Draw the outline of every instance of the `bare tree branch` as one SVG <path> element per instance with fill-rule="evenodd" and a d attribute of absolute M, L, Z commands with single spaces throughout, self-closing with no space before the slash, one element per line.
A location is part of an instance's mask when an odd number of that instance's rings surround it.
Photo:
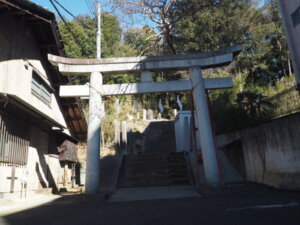
<path fill-rule="evenodd" d="M 172 32 L 173 24 L 182 19 L 184 16 L 197 11 L 197 10 L 204 9 L 211 6 L 216 4 L 216 0 L 192 0 L 184 2 L 177 0 L 108 0 L 111 5 L 120 10 L 120 13 L 123 13 L 127 18 L 131 18 L 132 21 L 134 21 L 138 18 L 144 17 L 144 21 L 150 20 L 158 26 L 155 26 L 158 31 L 158 35 L 156 36 L 161 36 L 163 38 L 169 49 L 169 53 L 176 54 L 174 44 Z M 179 6 L 187 11 L 181 10 L 177 10 Z M 222 0 L 217 1 L 221 2 Z"/>

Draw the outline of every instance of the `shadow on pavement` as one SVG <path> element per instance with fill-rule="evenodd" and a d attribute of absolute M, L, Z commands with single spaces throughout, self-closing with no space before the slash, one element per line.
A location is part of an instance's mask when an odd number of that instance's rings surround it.
<path fill-rule="evenodd" d="M 144 201 L 118 202 L 113 203 L 104 201 L 108 196 L 101 194 L 94 196 L 81 195 L 71 196 L 67 196 L 44 205 L 2 217 L 0 221 L 0 225 L 24 225 L 28 224 L 32 225 L 39 224 L 48 225 L 53 224 L 57 225 L 62 224 L 82 225 L 89 224 L 118 225 L 173 225 L 180 224 L 184 225 L 215 224 L 250 224 L 263 225 L 270 224 L 275 225 L 277 224 L 300 225 L 300 209 L 299 205 L 300 201 L 300 192 L 273 191 L 250 194 L 222 195 L 210 195 L 199 198 L 173 199 L 152 200 Z"/>

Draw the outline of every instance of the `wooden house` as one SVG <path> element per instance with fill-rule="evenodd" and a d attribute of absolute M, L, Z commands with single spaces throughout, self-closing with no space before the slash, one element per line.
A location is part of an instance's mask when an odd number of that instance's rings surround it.
<path fill-rule="evenodd" d="M 60 74 L 47 60 L 47 53 L 65 56 L 63 41 L 60 35 L 54 13 L 47 10 L 27 0 L 0 0 L 0 197 L 11 196 L 13 192 L 15 197 L 21 196 L 21 191 L 29 193 L 48 188 L 57 188 L 66 181 L 70 182 L 71 176 L 71 166 L 76 158 L 74 148 L 78 141 L 84 141 L 86 137 L 87 126 L 80 103 L 77 98 L 60 99 L 58 95 L 59 85 L 71 83 L 69 78 Z M 59 157 L 58 147 L 69 142 L 68 146 L 72 146 L 73 153 Z"/>

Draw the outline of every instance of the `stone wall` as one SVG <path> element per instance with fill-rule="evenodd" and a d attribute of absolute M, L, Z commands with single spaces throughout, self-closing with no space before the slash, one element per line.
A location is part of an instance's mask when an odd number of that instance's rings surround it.
<path fill-rule="evenodd" d="M 257 126 L 226 134 L 219 135 L 217 138 L 218 147 L 225 146 L 224 151 L 228 153 L 230 158 L 239 160 L 238 165 L 236 165 L 244 175 L 248 181 L 261 183 L 273 186 L 278 188 L 293 189 L 300 189 L 300 140 L 299 136 L 300 130 L 300 113 L 299 113 L 271 121 Z M 235 157 L 239 154 L 239 158 Z"/>

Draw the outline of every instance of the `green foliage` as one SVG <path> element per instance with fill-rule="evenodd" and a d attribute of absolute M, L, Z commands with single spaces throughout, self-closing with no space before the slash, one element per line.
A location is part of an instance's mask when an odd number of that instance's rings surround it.
<path fill-rule="evenodd" d="M 87 26 L 84 26 L 76 20 L 69 21 L 65 24 L 61 22 L 59 25 L 61 34 L 63 38 L 64 43 L 67 57 L 74 58 L 96 58 L 96 19 L 89 16 L 81 16 L 77 18 Z M 101 47 L 102 57 L 111 57 L 115 55 L 121 40 L 121 30 L 118 19 L 114 16 L 107 13 L 103 13 L 102 16 L 102 25 L 101 23 L 102 32 Z M 75 79 L 77 84 L 82 84 L 88 82 L 87 77 L 76 77 Z M 68 30 L 71 29 L 72 33 Z"/>
<path fill-rule="evenodd" d="M 103 13 L 102 15 L 102 19 L 103 23 L 101 24 L 102 34 L 101 40 L 102 48 L 102 57 L 105 58 L 111 57 L 115 56 L 116 52 L 116 50 L 119 44 L 121 39 L 121 35 L 122 31 L 119 25 L 119 22 L 116 16 L 108 14 L 109 13 Z"/>
<path fill-rule="evenodd" d="M 114 75 L 104 76 L 104 83 L 109 84 L 114 84 L 129 83 L 133 83 L 137 82 L 137 77 L 133 74 L 116 74 Z"/>
<path fill-rule="evenodd" d="M 289 55 L 282 25 L 278 10 L 277 4 L 267 3 L 259 12 L 261 18 L 252 29 L 250 34 L 247 37 L 243 54 L 239 57 L 238 68 L 247 72 L 247 78 L 244 86 L 258 86 L 265 87 L 269 85 L 274 85 L 282 76 L 290 76 L 291 71 L 289 71 Z"/>
<path fill-rule="evenodd" d="M 74 58 L 95 58 L 95 46 L 96 39 L 94 27 L 95 27 L 95 19 L 91 18 L 88 16 L 81 16 L 77 18 L 87 26 L 91 28 L 91 29 L 84 27 L 76 20 L 70 21 L 66 23 L 60 22 L 59 26 L 60 30 L 65 46 L 66 53 L 67 57 Z M 71 28 L 72 34 L 70 31 Z"/>
<path fill-rule="evenodd" d="M 249 32 L 250 21 L 253 20 L 254 14 L 253 16 L 251 1 L 241 0 L 237 1 L 227 0 L 223 0 L 220 5 L 210 7 L 202 8 L 194 13 L 190 13 L 174 25 L 173 30 L 177 52 L 184 53 L 199 52 L 217 50 L 222 48 L 244 43 L 245 42 L 244 38 Z M 197 1 L 184 0 L 183 4 L 194 4 L 194 8 L 197 8 Z"/>
<path fill-rule="evenodd" d="M 265 100 L 267 98 L 295 85 L 294 78 L 292 74 L 288 49 L 278 7 L 277 1 L 266 1 L 262 8 L 258 8 L 255 1 L 239 0 L 225 0 L 216 6 L 205 8 L 185 16 L 173 26 L 173 32 L 175 37 L 175 44 L 177 52 L 185 53 L 211 51 L 241 44 L 245 47 L 234 63 L 231 69 L 220 69 L 215 71 L 212 77 L 233 76 L 235 85 L 233 89 L 229 90 L 222 90 L 210 91 L 210 96 L 215 119 L 218 127 L 229 127 L 238 125 L 241 127 L 272 117 L 276 106 Z M 177 9 L 183 11 L 192 5 L 197 8 L 197 1 L 182 0 L 188 6 Z M 218 125 L 221 121 L 222 125 Z"/>
<path fill-rule="evenodd" d="M 237 103 L 240 108 L 247 114 L 248 118 L 248 120 L 253 121 L 265 120 L 272 117 L 272 111 L 274 107 L 274 106 L 271 102 L 267 101 L 263 95 L 248 91 L 246 91 L 237 94 Z"/>
<path fill-rule="evenodd" d="M 266 1 L 265 5 L 261 8 L 257 7 L 256 2 L 247 0 L 224 0 L 215 7 L 208 7 L 184 17 L 181 20 L 174 24 L 173 31 L 176 37 L 175 41 L 177 52 L 185 53 L 209 51 L 216 50 L 241 44 L 245 47 L 241 55 L 238 57 L 236 66 L 231 71 L 233 75 L 242 74 L 244 83 L 242 87 L 248 89 L 250 88 L 254 89 L 258 86 L 263 88 L 267 88 L 271 85 L 275 85 L 282 77 L 291 76 L 292 74 L 288 49 L 278 7 L 277 1 Z M 197 7 L 197 1 L 192 1 L 184 0 L 181 2 Z M 186 10 L 184 7 L 178 10 Z"/>
<path fill-rule="evenodd" d="M 127 45 L 131 46 L 135 50 L 137 54 L 135 55 L 157 55 L 159 52 L 156 44 L 157 38 L 154 38 L 158 36 L 157 35 L 149 26 L 145 26 L 141 28 L 131 28 L 124 33 L 124 43 Z"/>

